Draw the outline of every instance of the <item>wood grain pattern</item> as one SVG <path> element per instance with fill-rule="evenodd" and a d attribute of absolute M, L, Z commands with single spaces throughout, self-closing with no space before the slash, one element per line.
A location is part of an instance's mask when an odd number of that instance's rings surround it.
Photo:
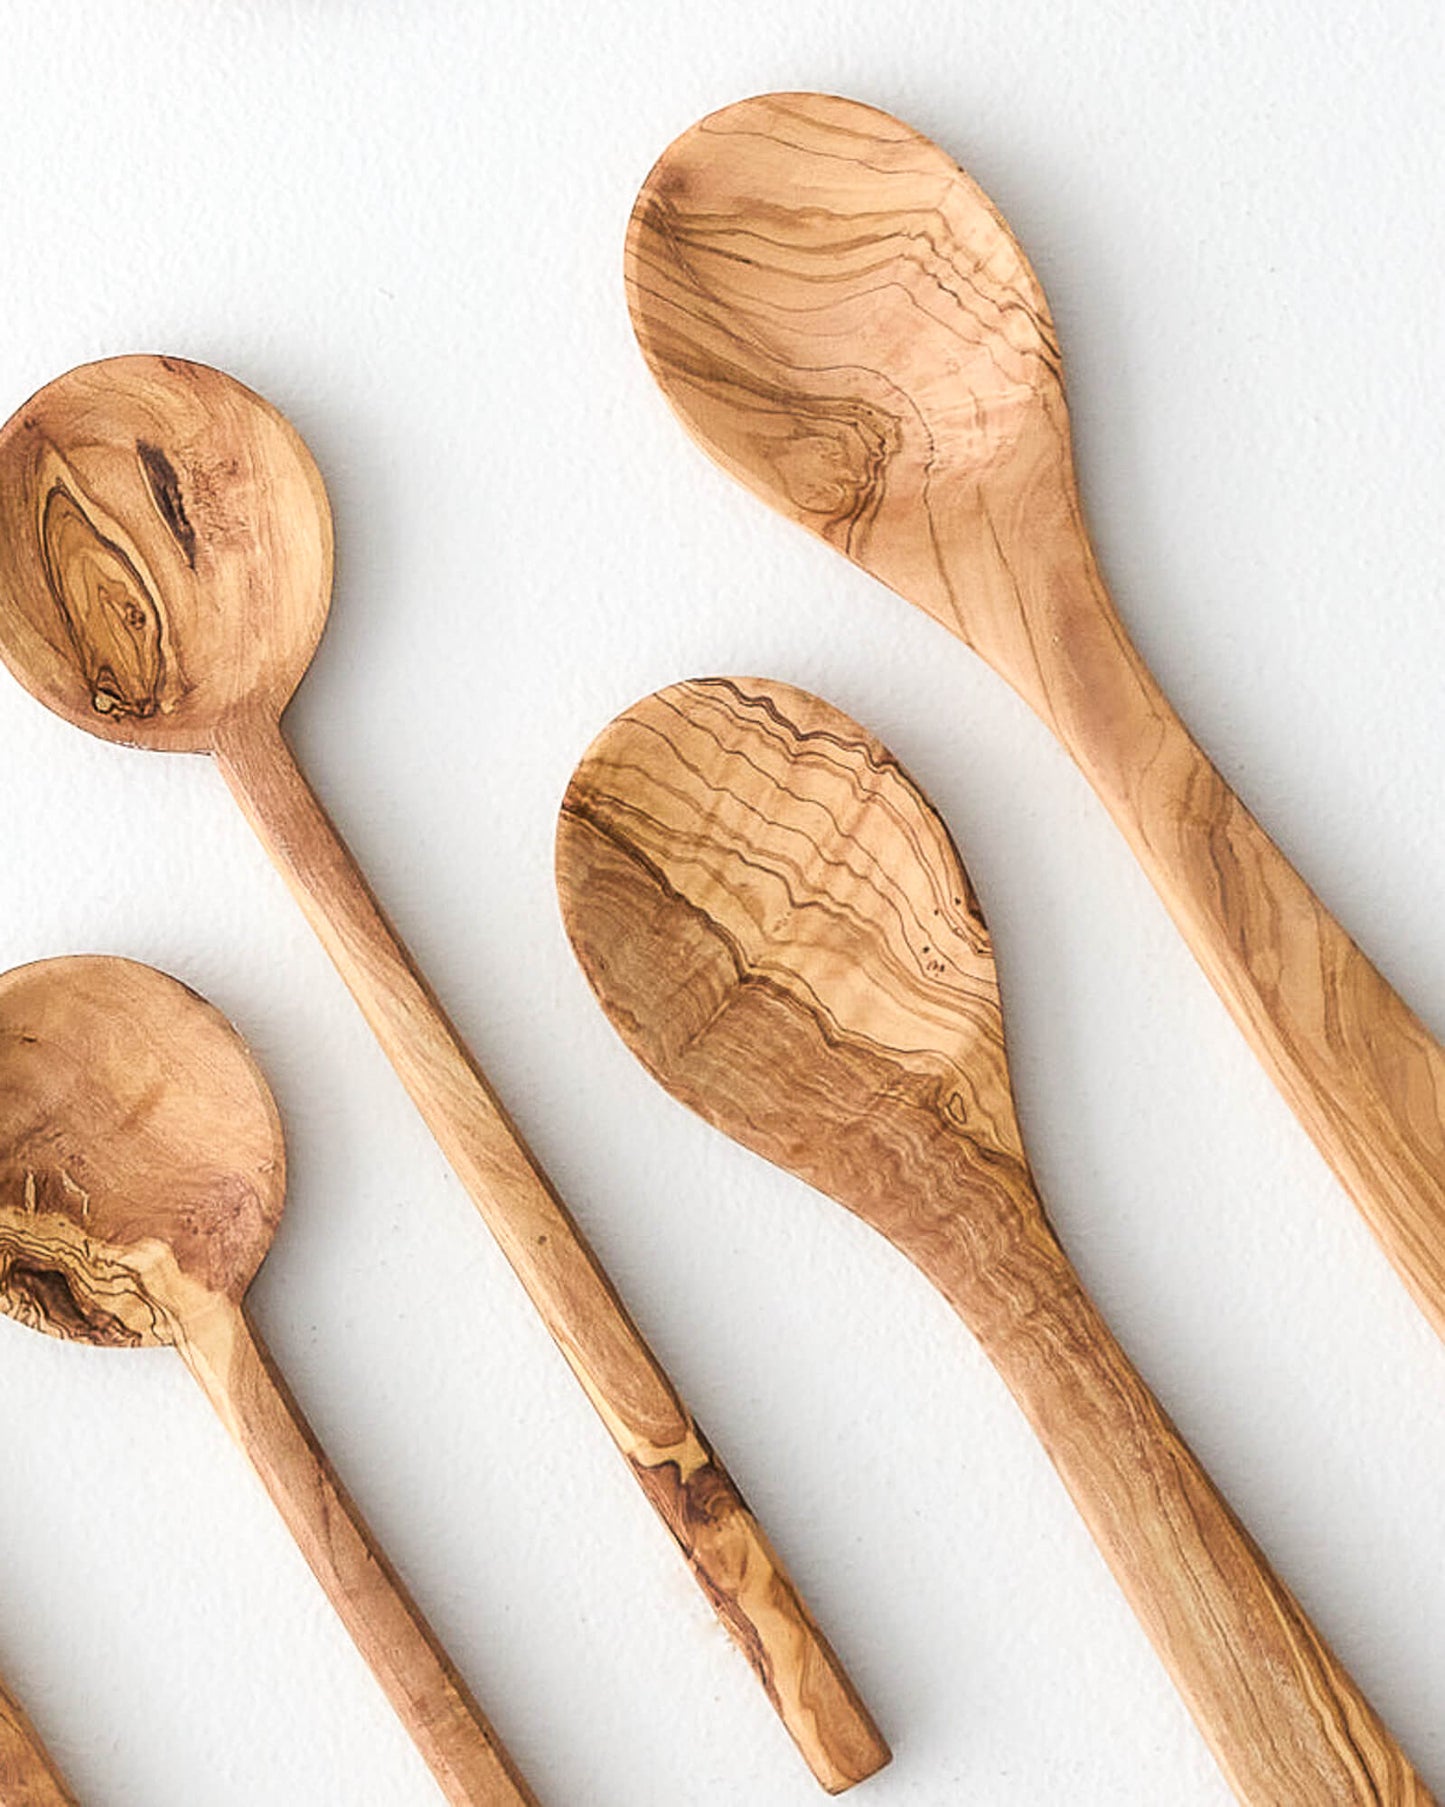
<path fill-rule="evenodd" d="M 536 1807 L 536 1801 L 339 1482 L 249 1323 L 242 1300 L 275 1232 L 284 1197 L 284 1148 L 274 1100 L 246 1048 L 223 1017 L 176 981 L 134 962 L 78 956 L 22 967 L 0 977 L 0 1310 L 52 1335 L 109 1346 L 172 1344 L 185 1360 L 274 1499 L 310 1565 L 454 1807 Z"/>
<path fill-rule="evenodd" d="M 1061 740 L 1119 825 L 1223 1001 L 1362 1212 L 1432 1324 L 1445 1336 L 1445 1052 L 1285 860 L 1189 735 L 1129 641 L 1095 563 L 1076 486 L 1059 352 L 1045 296 L 1024 255 L 988 199 L 939 147 L 885 113 L 828 95 L 766 95 L 710 115 L 670 147 L 645 182 L 632 218 L 626 253 L 627 292 L 638 339 L 654 375 L 691 434 L 733 476 L 956 633 L 1010 682 Z"/>
<path fill-rule="evenodd" d="M 33 1727 L 16 1701 L 0 1687 L 0 1802 L 6 1807 L 77 1807 L 76 1799 L 53 1764 Z"/>
<path fill-rule="evenodd" d="M 747 678 L 674 685 L 627 710 L 593 744 L 570 783 L 559 823 L 556 872 L 566 928 L 588 979 L 627 1044 L 667 1089 L 726 1133 L 845 1204 L 907 1254 L 947 1297 L 984 1346 L 1025 1412 L 1238 1797 L 1250 1807 L 1423 1807 L 1431 1798 L 1398 1746 L 1204 1473 L 1087 1298 L 1054 1235 L 1035 1190 L 1010 1092 L 999 991 L 988 930 L 945 826 L 884 748 L 835 709 L 787 686 Z"/>
<path fill-rule="evenodd" d="M 889 1749 L 762 1528 L 643 1339 L 576 1226 L 384 915 L 286 748 L 279 719 L 320 635 L 329 603 L 333 532 L 322 482 L 299 437 L 276 411 L 223 374 L 174 359 L 124 358 L 86 367 L 46 387 L 0 431 L 0 654 L 30 691 L 71 721 L 126 744 L 210 752 L 352 990 L 381 1043 L 724 1625 L 744 1652 L 809 1766 L 827 1791 L 839 1792 L 885 1765 Z"/>

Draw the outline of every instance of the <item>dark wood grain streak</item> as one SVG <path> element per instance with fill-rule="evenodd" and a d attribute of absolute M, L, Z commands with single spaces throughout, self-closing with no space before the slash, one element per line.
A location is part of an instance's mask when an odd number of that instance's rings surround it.
<path fill-rule="evenodd" d="M 735 478 L 945 625 L 1003 675 L 1062 741 L 1119 825 L 1214 986 L 1438 1331 L 1445 1335 L 1445 1052 L 1294 871 L 1188 733 L 1129 640 L 1095 563 L 1076 484 L 1058 345 L 1045 296 L 1023 253 L 988 198 L 942 150 L 901 122 L 857 103 L 819 94 L 761 96 L 707 117 L 670 147 L 642 187 L 629 228 L 625 274 L 634 327 L 649 366 L 689 432 Z"/>
<path fill-rule="evenodd" d="M 1001 1004 L 988 930 L 946 829 L 885 748 L 829 706 L 788 687 L 749 678 L 676 685 L 631 708 L 595 741 L 569 785 L 558 828 L 557 876 L 565 923 L 584 972 L 628 1045 L 667 1089 L 733 1138 L 818 1187 L 878 1229 L 938 1286 L 983 1345 L 1019 1402 L 1241 1802 L 1257 1807 L 1425 1807 L 1431 1797 L 1394 1740 L 1211 1483 L 1084 1293 L 1038 1199 L 1010 1094 Z"/>

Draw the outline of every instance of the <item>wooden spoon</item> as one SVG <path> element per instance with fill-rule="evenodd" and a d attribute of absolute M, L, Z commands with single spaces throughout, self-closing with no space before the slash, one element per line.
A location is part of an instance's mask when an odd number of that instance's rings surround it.
<path fill-rule="evenodd" d="M 1445 1336 L 1445 1053 L 1284 859 L 1188 734 L 1127 638 L 1095 564 L 1076 487 L 1058 348 L 1044 293 L 1020 249 L 989 200 L 940 148 L 896 119 L 857 103 L 814 93 L 747 100 L 706 118 L 671 145 L 646 180 L 632 217 L 626 252 L 627 291 L 637 336 L 655 378 L 698 443 L 745 485 L 943 623 L 1007 679 L 1061 740 L 1121 828 L 1219 994 L 1367 1220 L 1436 1330 Z"/>
<path fill-rule="evenodd" d="M 565 795 L 556 847 L 558 884 L 568 935 L 603 1008 L 630 1048 L 669 1091 L 735 1139 L 815 1185 L 883 1232 L 942 1291 L 982 1343 L 1029 1419 L 1239 1798 L 1253 1807 L 1419 1807 L 1430 1798 L 1397 1745 L 1233 1515 L 1110 1334 L 1056 1241 L 1034 1187 L 1011 1098 L 990 936 L 946 828 L 885 749 L 834 708 L 787 686 L 748 679 L 682 683 L 647 698 L 613 722 L 588 750 Z"/>
<path fill-rule="evenodd" d="M 154 748 L 213 752 L 226 780 L 361 1006 L 383 1047 L 720 1618 L 755 1669 L 792 1737 L 825 1789 L 837 1793 L 886 1764 L 889 1750 L 754 1516 L 636 1328 L 589 1247 L 404 947 L 290 755 L 279 719 L 313 652 L 328 612 L 332 565 L 332 524 L 321 477 L 299 435 L 275 409 L 222 372 L 174 359 L 130 356 L 79 368 L 41 390 L 0 432 L 0 654 L 30 692 L 67 719 L 108 739 Z"/>
<path fill-rule="evenodd" d="M 47 960 L 0 975 L 0 1309 L 39 1331 L 106 1346 L 169 1344 L 176 1348 L 267 1488 L 309 1563 L 451 1802 L 461 1807 L 535 1807 L 535 1800 L 331 1469 L 245 1313 L 243 1298 L 277 1229 L 284 1199 L 285 1151 L 275 1103 L 254 1060 L 227 1019 L 176 980 L 130 961 L 94 956 Z"/>
<path fill-rule="evenodd" d="M 77 1802 L 51 1761 L 34 1729 L 16 1701 L 0 1688 L 0 1801 L 7 1807 L 77 1807 Z"/>

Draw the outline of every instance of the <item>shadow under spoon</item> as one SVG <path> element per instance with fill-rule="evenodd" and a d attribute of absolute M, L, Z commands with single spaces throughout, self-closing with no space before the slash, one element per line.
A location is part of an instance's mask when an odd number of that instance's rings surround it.
<path fill-rule="evenodd" d="M 84 366 L 46 386 L 0 430 L 0 654 L 23 685 L 62 717 L 110 741 L 165 750 L 209 752 L 353 994 L 400 1077 L 724 1626 L 744 1653 L 811 1770 L 829 1792 L 840 1792 L 887 1763 L 889 1750 L 758 1521 L 649 1348 L 582 1235 L 382 910 L 294 761 L 280 719 L 313 654 L 329 610 L 333 528 L 322 479 L 301 438 L 278 411 L 223 372 L 173 358 L 135 356 Z"/>
<path fill-rule="evenodd" d="M 15 1700 L 0 1687 L 0 1801 L 7 1807 L 77 1807 L 75 1796 L 70 1792 L 23 1711 Z"/>
<path fill-rule="evenodd" d="M 557 881 L 566 928 L 585 974 L 617 1031 L 661 1085 L 727 1134 L 833 1197 L 889 1238 L 938 1287 L 980 1341 L 1033 1427 L 1240 1801 L 1258 1807 L 1425 1807 L 1431 1798 L 1397 1744 L 1233 1514 L 1119 1347 L 1067 1261 L 1036 1192 L 1012 1101 L 997 978 L 988 930 L 946 827 L 883 746 L 835 708 L 789 686 L 743 678 L 679 684 L 645 699 L 611 723 L 586 753 L 565 795 L 557 836 Z"/>
<path fill-rule="evenodd" d="M 313 1571 L 454 1807 L 535 1807 L 537 1803 L 339 1482 L 249 1320 L 242 1300 L 276 1232 L 284 1202 L 285 1160 L 279 1117 L 263 1076 L 227 1019 L 177 981 L 129 960 L 82 955 L 23 966 L 0 976 L 0 1311 L 57 1337 L 107 1346 L 170 1345 L 177 1350 L 268 1490 Z"/>
<path fill-rule="evenodd" d="M 1059 738 L 1125 835 L 1204 971 L 1438 1332 L 1445 1337 L 1445 1052 L 1283 857 L 1188 733 L 1129 640 L 1094 560 L 1076 484 L 1059 351 L 1046 298 L 1024 255 L 991 202 L 942 149 L 902 122 L 855 101 L 806 93 L 761 96 L 706 117 L 665 151 L 638 195 L 626 246 L 627 295 L 640 348 L 667 398 L 698 443 L 740 482 L 946 626 L 1006 679 Z"/>

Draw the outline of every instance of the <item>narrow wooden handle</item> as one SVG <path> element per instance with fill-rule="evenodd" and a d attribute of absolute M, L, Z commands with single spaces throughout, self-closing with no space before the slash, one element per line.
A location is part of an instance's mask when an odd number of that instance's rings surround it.
<path fill-rule="evenodd" d="M 1305 883 L 1200 749 L 1150 680 L 1150 754 L 1129 773 L 1094 755 L 1081 760 L 1199 962 L 1265 1067 L 1349 1193 L 1436 1332 L 1445 1338 L 1445 1051 Z"/>
<path fill-rule="evenodd" d="M 17 1703 L 0 1688 L 0 1802 L 6 1807 L 77 1807 L 76 1799 L 66 1786 L 48 1756 L 38 1736 Z"/>
<path fill-rule="evenodd" d="M 1432 1325 L 1445 1338 L 1445 1052 L 1294 870 L 1192 738 L 1129 641 L 1093 562 L 1080 518 L 1056 519 L 1047 497 L 1072 490 L 1053 480 L 1020 511 L 1020 525 L 1037 527 L 1033 540 L 1020 532 L 996 581 L 1009 581 L 1023 601 L 1030 632 L 1020 645 L 986 642 L 979 647 L 1058 735 L 1125 835 L 1185 939 L 1261 1061 L 1356 1203 Z M 959 553 L 955 576 L 965 586 L 970 574 Z"/>
<path fill-rule="evenodd" d="M 724 1625 L 748 1658 L 813 1774 L 829 1793 L 841 1792 L 888 1763 L 889 1749 L 743 1497 L 706 1442 L 558 1197 L 376 902 L 344 844 L 298 771 L 277 726 L 246 723 L 216 750 L 226 780 L 341 973 L 388 1056 Z"/>
<path fill-rule="evenodd" d="M 178 1347 L 232 1436 L 251 1461 L 327 1595 L 425 1758 L 448 1801 L 459 1807 L 537 1807 L 537 1803 L 333 1471 L 269 1355 L 239 1308 L 221 1302 L 179 1328 Z"/>
<path fill-rule="evenodd" d="M 1244 1529 L 1125 1355 L 1044 1226 L 990 1305 L 981 1310 L 974 1258 L 924 1260 L 933 1278 L 975 1331 L 1033 1426 L 1123 1591 L 1186 1702 L 1238 1799 L 1249 1807 L 1431 1807 L 1432 1798 L 1391 1735 Z"/>

